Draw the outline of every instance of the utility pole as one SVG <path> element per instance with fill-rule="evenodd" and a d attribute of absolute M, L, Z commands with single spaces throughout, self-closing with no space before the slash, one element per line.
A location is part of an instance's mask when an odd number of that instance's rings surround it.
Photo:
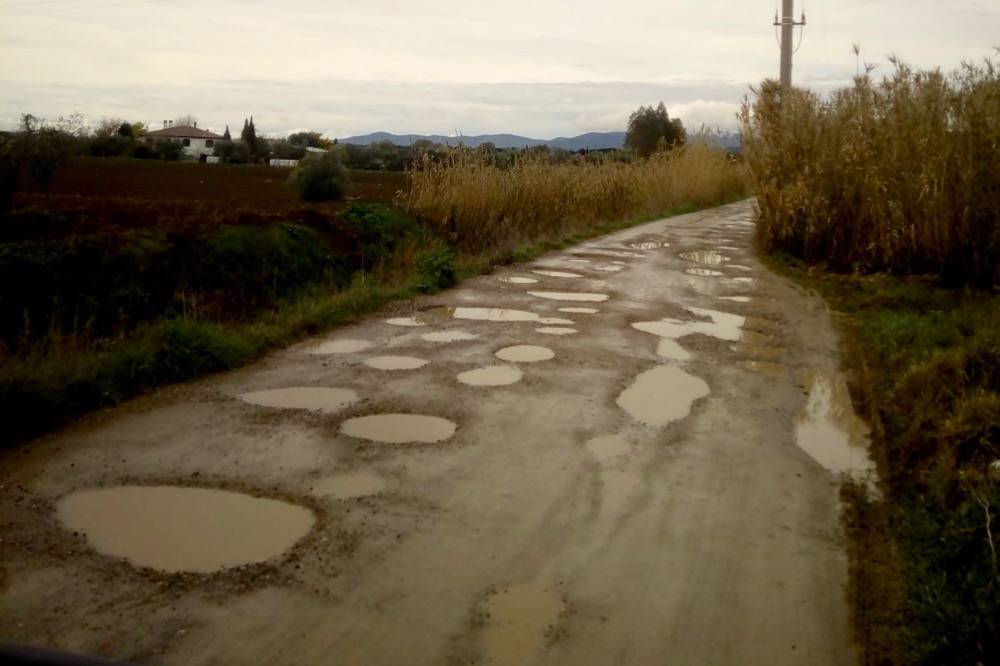
<path fill-rule="evenodd" d="M 793 38 L 794 28 L 798 26 L 802 27 L 806 26 L 806 19 L 803 11 L 801 21 L 796 21 L 793 15 L 794 9 L 794 0 L 783 0 L 782 11 L 780 19 L 776 14 L 774 25 L 781 27 L 780 45 L 781 51 L 780 80 L 783 88 L 788 90 L 792 85 L 792 61 L 794 52 L 793 45 Z"/>

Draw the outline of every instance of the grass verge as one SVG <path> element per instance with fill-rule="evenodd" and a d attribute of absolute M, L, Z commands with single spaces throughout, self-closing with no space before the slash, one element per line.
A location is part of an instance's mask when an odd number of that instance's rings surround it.
<path fill-rule="evenodd" d="M 845 360 L 852 377 L 852 393 L 857 409 L 872 425 L 872 452 L 880 472 L 882 499 L 871 499 L 859 488 L 847 486 L 843 493 L 851 559 L 851 596 L 856 634 L 864 647 L 866 664 L 1000 664 L 1000 570 L 997 559 L 1000 504 L 1000 472 L 993 463 L 1000 459 L 1000 296 L 994 292 L 942 288 L 937 280 L 878 275 L 866 277 L 835 275 L 806 265 L 786 255 L 770 256 L 771 266 L 821 294 L 838 314 Z"/>

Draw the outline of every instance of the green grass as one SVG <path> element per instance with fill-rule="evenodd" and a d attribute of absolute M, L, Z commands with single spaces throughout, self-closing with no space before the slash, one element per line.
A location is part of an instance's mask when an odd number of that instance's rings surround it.
<path fill-rule="evenodd" d="M 994 553 L 1000 550 L 1000 486 L 989 465 L 1000 458 L 1000 295 L 987 291 L 945 289 L 926 278 L 835 276 L 806 266 L 784 255 L 770 259 L 773 266 L 820 293 L 839 315 L 846 361 L 853 376 L 852 392 L 858 409 L 873 425 L 873 453 L 879 466 L 884 500 L 871 500 L 856 488 L 848 488 L 846 518 L 851 539 L 853 596 L 856 628 L 866 650 L 865 663 L 914 664 L 1000 664 L 1000 575 Z"/>

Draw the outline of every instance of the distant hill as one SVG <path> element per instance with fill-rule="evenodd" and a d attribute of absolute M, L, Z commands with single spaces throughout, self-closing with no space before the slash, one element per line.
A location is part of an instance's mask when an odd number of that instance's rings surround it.
<path fill-rule="evenodd" d="M 586 149 L 592 150 L 619 149 L 624 146 L 625 132 L 592 132 L 573 137 L 559 137 L 547 140 L 537 139 L 511 134 L 494 134 L 458 137 L 439 135 L 424 135 L 412 134 L 398 135 L 385 132 L 376 132 L 369 134 L 343 138 L 339 141 L 346 144 L 363 145 L 386 141 L 402 146 L 408 146 L 420 140 L 428 140 L 434 143 L 449 145 L 457 145 L 461 143 L 467 146 L 477 147 L 484 143 L 492 143 L 498 148 L 520 148 L 546 145 L 552 148 L 560 148 L 573 152 Z M 710 141 L 733 152 L 740 152 L 740 138 L 738 133 L 716 130 L 707 134 Z"/>

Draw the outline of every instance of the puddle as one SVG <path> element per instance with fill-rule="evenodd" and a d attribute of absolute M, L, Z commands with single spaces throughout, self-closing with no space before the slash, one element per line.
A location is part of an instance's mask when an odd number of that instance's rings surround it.
<path fill-rule="evenodd" d="M 573 325 L 575 321 L 563 318 L 549 317 L 543 318 L 538 318 L 537 323 L 548 325 L 565 326 Z"/>
<path fill-rule="evenodd" d="M 422 327 L 428 325 L 424 322 L 419 320 L 415 317 L 401 317 L 399 318 L 392 318 L 385 320 L 385 323 L 395 326 L 406 327 Z"/>
<path fill-rule="evenodd" d="M 630 452 L 631 447 L 627 440 L 617 435 L 594 437 L 586 443 L 586 447 L 591 454 L 601 462 L 609 462 Z"/>
<path fill-rule="evenodd" d="M 471 386 L 486 387 L 505 386 L 519 382 L 523 377 L 523 372 L 515 366 L 497 365 L 474 369 L 461 373 L 457 377 L 458 381 Z"/>
<path fill-rule="evenodd" d="M 689 351 L 685 349 L 676 341 L 671 339 L 666 338 L 660 340 L 657 349 L 657 355 L 662 358 L 679 361 L 687 361 L 691 359 L 692 355 Z"/>
<path fill-rule="evenodd" d="M 796 443 L 811 457 L 824 468 L 836 474 L 847 474 L 858 479 L 874 471 L 874 466 L 868 455 L 869 428 L 854 412 L 846 380 L 842 372 L 822 371 L 814 373 L 809 379 L 809 398 L 797 421 L 796 430 Z"/>
<path fill-rule="evenodd" d="M 616 265 L 625 266 L 627 265 L 627 263 L 622 261 L 612 261 L 612 264 Z"/>
<path fill-rule="evenodd" d="M 323 342 L 309 349 L 308 353 L 314 355 L 326 355 L 354 353 L 367 350 L 373 347 L 374 343 L 366 340 L 348 339 L 340 339 Z"/>
<path fill-rule="evenodd" d="M 735 302 L 744 303 L 749 303 L 751 300 L 751 298 L 746 296 L 723 296 L 719 299 Z"/>
<path fill-rule="evenodd" d="M 541 292 L 529 291 L 528 294 L 535 297 L 553 300 L 576 302 L 602 302 L 607 301 L 610 297 L 605 294 L 574 292 Z"/>
<path fill-rule="evenodd" d="M 526 277 L 519 277 L 516 276 L 512 277 L 500 277 L 499 281 L 506 283 L 513 284 L 535 284 L 539 282 L 537 279 Z"/>
<path fill-rule="evenodd" d="M 57 517 L 67 529 L 83 533 L 92 547 L 103 555 L 126 559 L 135 566 L 152 568 L 171 573 L 186 572 L 209 573 L 224 569 L 268 560 L 283 553 L 309 532 L 315 520 L 310 509 L 280 501 L 216 489 L 162 486 L 123 486 L 113 488 L 78 491 L 63 498 L 57 503 Z"/>
<path fill-rule="evenodd" d="M 386 490 L 387 484 L 384 478 L 374 473 L 366 471 L 336 473 L 319 481 L 312 487 L 311 493 L 318 497 L 331 497 L 342 500 L 352 499 L 380 494 Z"/>
<path fill-rule="evenodd" d="M 743 271 L 752 271 L 752 268 L 748 266 L 735 264 L 729 264 L 725 267 L 732 269 Z"/>
<path fill-rule="evenodd" d="M 292 387 L 245 393 L 238 396 L 241 401 L 258 406 L 283 409 L 292 409 L 331 413 L 339 411 L 358 401 L 358 394 L 352 390 L 340 388 L 310 387 Z"/>
<path fill-rule="evenodd" d="M 700 333 L 726 341 L 735 342 L 741 340 L 741 330 L 745 322 L 745 317 L 719 311 L 690 307 L 684 308 L 695 315 L 708 318 L 708 321 L 685 321 L 669 318 L 653 322 L 641 322 L 633 323 L 632 327 L 638 330 L 665 338 L 678 339 L 688 335 Z"/>
<path fill-rule="evenodd" d="M 582 254 L 611 257 L 630 258 L 640 258 L 644 256 L 642 253 L 626 251 L 618 251 L 603 249 L 585 249 L 580 250 Z"/>
<path fill-rule="evenodd" d="M 548 347 L 531 345 L 518 345 L 504 348 L 496 352 L 495 356 L 500 359 L 505 361 L 517 363 L 531 363 L 552 360 L 555 356 L 555 352 Z"/>
<path fill-rule="evenodd" d="M 583 307 L 561 307 L 558 311 L 563 313 L 578 314 L 595 314 L 599 313 L 599 310 L 595 308 Z"/>
<path fill-rule="evenodd" d="M 679 256 L 684 259 L 690 261 L 700 264 L 710 266 L 719 266 L 729 260 L 719 252 L 712 250 L 700 250 L 698 251 L 681 252 Z"/>
<path fill-rule="evenodd" d="M 577 329 L 565 327 L 541 327 L 534 330 L 538 333 L 549 335 L 554 335 L 559 336 L 570 335 L 578 333 Z"/>
<path fill-rule="evenodd" d="M 658 427 L 684 418 L 689 415 L 693 403 L 709 394 L 709 387 L 705 381 L 671 365 L 661 365 L 644 372 L 618 397 L 617 404 L 634 418 L 647 426 Z"/>
<path fill-rule="evenodd" d="M 630 243 L 627 247 L 637 250 L 651 250 L 669 247 L 669 243 L 660 241 L 651 241 L 647 242 Z"/>
<path fill-rule="evenodd" d="M 568 272 L 549 270 L 533 270 L 532 272 L 539 275 L 558 278 L 582 278 L 583 276 L 579 274 Z"/>
<path fill-rule="evenodd" d="M 474 307 L 457 307 L 453 309 L 452 318 L 461 319 L 496 322 L 537 322 L 540 317 L 537 313 L 513 309 Z"/>
<path fill-rule="evenodd" d="M 714 270 L 709 269 L 697 268 L 689 268 L 685 269 L 685 273 L 701 277 L 716 277 L 725 275 L 722 272 Z"/>
<path fill-rule="evenodd" d="M 736 277 L 731 279 L 735 280 L 733 281 L 749 284 L 753 284 L 756 282 L 756 278 L 745 277 Z"/>
<path fill-rule="evenodd" d="M 606 272 L 619 272 L 623 270 L 623 266 L 617 265 L 606 265 L 602 266 L 596 266 L 595 270 Z"/>
<path fill-rule="evenodd" d="M 393 413 L 395 414 L 378 414 L 347 419 L 339 429 L 345 435 L 371 441 L 389 443 L 432 443 L 439 442 L 452 438 L 457 428 L 456 424 L 449 420 L 439 417 L 411 414 Z"/>
<path fill-rule="evenodd" d="M 741 248 L 734 246 L 719 246 L 718 249 L 730 251 L 739 251 L 742 249 Z"/>
<path fill-rule="evenodd" d="M 564 603 L 560 595 L 533 584 L 521 584 L 490 593 L 484 605 L 484 613 L 487 619 L 483 632 L 484 663 L 493 666 L 521 666 L 537 662 L 539 656 L 546 646 L 549 631 L 558 621 L 565 608 Z"/>
<path fill-rule="evenodd" d="M 426 366 L 430 361 L 416 357 L 402 356 L 379 356 L 367 359 L 363 362 L 368 366 L 380 370 L 411 370 L 420 368 Z"/>
<path fill-rule="evenodd" d="M 572 259 L 568 259 L 568 261 L 574 263 L 587 264 L 591 263 L 591 260 L 582 258 L 570 258 Z"/>
<path fill-rule="evenodd" d="M 478 335 L 458 330 L 447 330 L 424 334 L 420 337 L 426 341 L 430 342 L 445 343 L 474 340 L 478 338 Z"/>

